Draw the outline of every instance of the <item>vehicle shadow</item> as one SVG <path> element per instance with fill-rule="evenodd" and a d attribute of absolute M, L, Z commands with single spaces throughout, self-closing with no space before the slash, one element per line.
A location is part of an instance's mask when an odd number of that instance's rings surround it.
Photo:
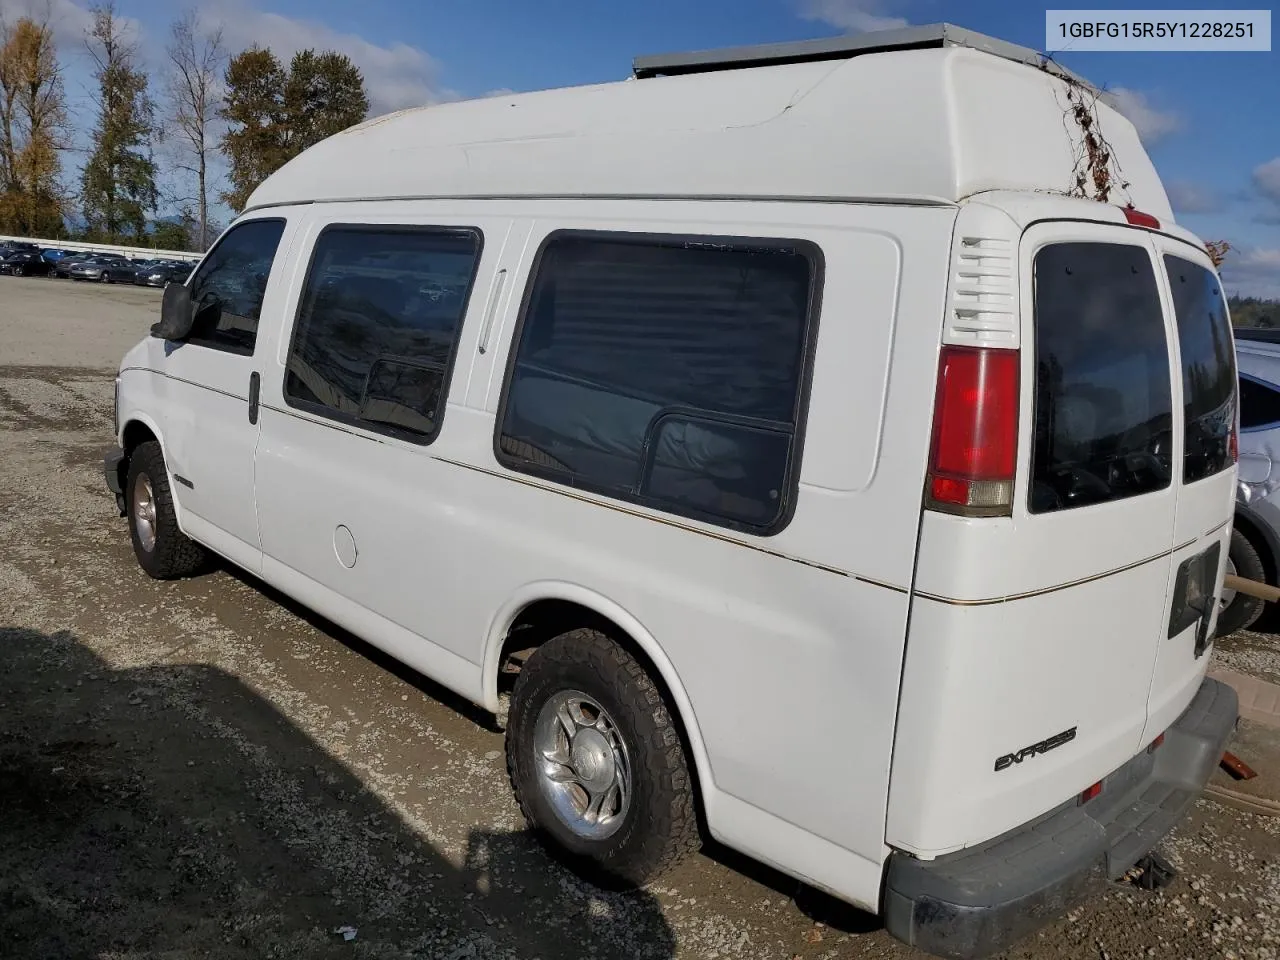
<path fill-rule="evenodd" d="M 284 609 L 317 631 L 335 640 L 377 666 L 464 717 L 482 729 L 492 732 L 501 732 L 493 714 L 463 697 L 350 632 L 294 598 L 227 560 L 215 556 L 210 559 L 211 569 L 226 575 L 260 594 L 269 602 Z"/>
<path fill-rule="evenodd" d="M 453 850 L 414 831 L 347 769 L 237 678 L 211 666 L 191 665 L 112 669 L 72 635 L 0 627 L 0 954 L 7 958 L 136 956 L 197 957 L 417 957 L 455 960 L 496 957 L 672 958 L 675 937 L 651 894 L 598 892 L 551 861 L 527 834 L 472 830 L 464 849 Z"/>
<path fill-rule="evenodd" d="M 500 732 L 493 715 L 404 664 L 246 571 L 229 562 L 215 559 L 217 570 L 262 594 L 267 600 L 284 608 L 316 630 L 332 638 L 423 693 L 464 716 L 483 729 Z M 700 817 L 701 832 L 704 838 L 701 853 L 708 858 L 794 901 L 798 909 L 811 920 L 844 933 L 862 935 L 883 929 L 882 918 L 792 878 L 769 866 L 722 845 L 711 838 L 710 831 Z"/>

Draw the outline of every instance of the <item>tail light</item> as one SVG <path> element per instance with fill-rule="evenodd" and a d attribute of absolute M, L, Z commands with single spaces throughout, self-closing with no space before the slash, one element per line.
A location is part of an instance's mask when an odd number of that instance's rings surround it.
<path fill-rule="evenodd" d="M 1232 463 L 1237 463 L 1239 458 L 1238 447 L 1238 429 L 1237 424 L 1233 422 L 1229 435 L 1229 454 Z"/>
<path fill-rule="evenodd" d="M 977 516 L 1009 514 L 1012 503 L 1018 421 L 1020 356 L 1017 350 L 950 346 L 943 346 L 936 390 L 934 429 L 928 485 L 928 505 L 935 510 Z"/>
<path fill-rule="evenodd" d="M 1152 215 L 1138 210 L 1130 206 L 1126 206 L 1123 210 L 1127 222 L 1131 225 L 1140 226 L 1156 230 L 1160 230 L 1160 223 L 1158 219 Z"/>

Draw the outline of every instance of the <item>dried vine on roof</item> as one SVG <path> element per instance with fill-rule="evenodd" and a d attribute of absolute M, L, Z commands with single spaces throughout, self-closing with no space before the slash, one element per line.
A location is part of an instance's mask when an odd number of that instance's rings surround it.
<path fill-rule="evenodd" d="M 1105 203 L 1114 202 L 1113 195 L 1119 192 L 1127 192 L 1129 184 L 1123 177 L 1113 149 L 1103 134 L 1097 108 L 1097 104 L 1100 94 L 1070 74 L 1050 69 L 1051 60 L 1045 59 L 1041 68 L 1063 81 L 1066 89 L 1067 103 L 1064 113 L 1064 124 L 1071 123 L 1078 132 L 1078 144 L 1075 149 L 1069 196 L 1094 200 Z M 1070 136 L 1073 143 L 1077 142 L 1077 136 Z"/>

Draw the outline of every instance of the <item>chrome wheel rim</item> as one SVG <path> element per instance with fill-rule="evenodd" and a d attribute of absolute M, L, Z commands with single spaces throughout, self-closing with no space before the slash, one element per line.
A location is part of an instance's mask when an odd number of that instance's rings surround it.
<path fill-rule="evenodd" d="M 620 828 L 629 809 L 632 792 L 632 776 L 627 747 L 616 724 L 598 702 L 580 691 L 569 690 L 556 693 L 542 707 L 535 724 L 533 749 L 539 789 L 562 823 L 582 839 L 600 840 L 610 836 Z"/>
<path fill-rule="evenodd" d="M 156 538 L 156 507 L 152 485 L 146 474 L 139 474 L 135 480 L 133 491 L 133 520 L 138 539 L 143 549 L 149 553 L 154 549 Z"/>
<path fill-rule="evenodd" d="M 1220 598 L 1220 609 L 1225 610 L 1233 601 L 1236 595 L 1236 591 L 1224 586 Z M 1232 559 L 1228 556 L 1225 566 L 1225 575 L 1236 575 L 1236 569 Z"/>

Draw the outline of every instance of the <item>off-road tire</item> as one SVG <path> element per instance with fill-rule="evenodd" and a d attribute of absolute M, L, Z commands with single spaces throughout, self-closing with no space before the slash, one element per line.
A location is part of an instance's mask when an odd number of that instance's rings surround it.
<path fill-rule="evenodd" d="M 1247 629 L 1255 623 L 1265 610 L 1265 601 L 1237 592 L 1231 603 L 1219 612 L 1215 636 L 1219 638 Z M 1267 583 L 1265 568 L 1253 543 L 1238 529 L 1233 529 L 1229 549 L 1229 557 L 1235 568 L 1236 575 L 1246 579 Z"/>
<path fill-rule="evenodd" d="M 129 459 L 125 488 L 126 510 L 132 544 L 139 565 L 152 578 L 164 580 L 190 576 L 198 572 L 206 565 L 208 557 L 203 547 L 186 537 L 178 527 L 169 480 L 160 445 L 157 441 L 147 441 L 135 447 Z M 136 478 L 145 473 L 150 482 L 156 510 L 156 535 L 154 549 L 147 551 L 140 540 L 134 517 L 134 502 Z"/>
<path fill-rule="evenodd" d="M 682 738 L 657 685 L 636 659 L 602 632 L 584 628 L 554 637 L 536 650 L 522 668 L 512 694 L 506 734 L 507 767 L 514 793 L 528 824 L 552 851 L 589 879 L 610 886 L 640 886 L 665 872 L 700 845 L 693 786 Z M 539 789 L 534 758 L 534 729 L 541 708 L 556 692 L 575 688 L 596 700 L 611 716 L 627 746 L 632 774 L 632 799 L 623 823 L 613 835 L 596 840 L 579 837 L 562 822 Z"/>

